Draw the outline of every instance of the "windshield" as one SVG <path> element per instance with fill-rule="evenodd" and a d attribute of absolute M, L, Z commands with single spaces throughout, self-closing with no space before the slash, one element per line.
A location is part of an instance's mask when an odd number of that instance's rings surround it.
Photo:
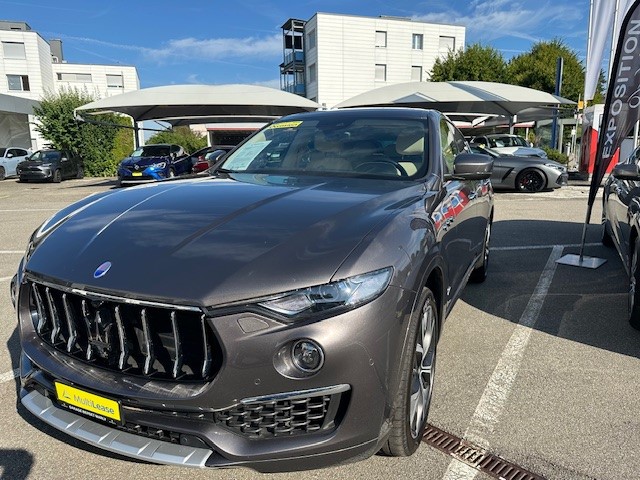
<path fill-rule="evenodd" d="M 148 146 L 141 147 L 135 150 L 131 155 L 131 157 L 150 157 L 165 156 L 169 156 L 170 148 L 168 145 L 146 145 Z"/>
<path fill-rule="evenodd" d="M 489 146 L 492 148 L 511 147 L 528 147 L 528 145 L 524 139 L 520 137 L 516 136 L 511 136 L 505 135 L 503 136 L 488 137 Z"/>
<path fill-rule="evenodd" d="M 29 157 L 29 160 L 38 161 L 48 161 L 59 160 L 61 156 L 61 153 L 57 151 L 37 151 Z"/>
<path fill-rule="evenodd" d="M 230 154 L 220 168 L 225 171 L 255 173 L 280 173 L 310 175 L 404 178 L 423 176 L 426 171 L 425 148 L 427 137 L 427 125 L 424 121 L 393 118 L 349 118 L 327 115 L 326 119 L 318 120 L 318 116 L 305 120 L 284 120 L 267 126 Z"/>

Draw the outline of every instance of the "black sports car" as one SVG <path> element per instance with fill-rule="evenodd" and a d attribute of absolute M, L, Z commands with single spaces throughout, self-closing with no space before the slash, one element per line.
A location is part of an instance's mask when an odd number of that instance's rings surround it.
<path fill-rule="evenodd" d="M 381 450 L 393 456 L 411 455 L 419 446 L 426 425 L 433 384 L 437 342 L 445 319 L 469 279 L 483 281 L 487 273 L 493 202 L 490 157 L 469 153 L 463 136 L 446 117 L 432 110 L 383 108 L 324 111 L 288 116 L 268 125 L 233 151 L 211 176 L 163 182 L 89 197 L 57 213 L 33 234 L 12 286 L 21 330 L 21 401 L 34 415 L 67 434 L 104 449 L 152 462 L 190 466 L 246 466 L 262 471 L 309 469 L 365 457 Z"/>
<path fill-rule="evenodd" d="M 548 189 L 558 188 L 568 184 L 568 172 L 565 166 L 552 160 L 531 156 L 502 155 L 494 150 L 478 144 L 472 143 L 470 147 L 472 152 L 485 154 L 491 156 L 494 161 L 493 171 L 491 177 L 491 182 L 494 189 L 513 189 L 523 192 L 537 192 Z"/>

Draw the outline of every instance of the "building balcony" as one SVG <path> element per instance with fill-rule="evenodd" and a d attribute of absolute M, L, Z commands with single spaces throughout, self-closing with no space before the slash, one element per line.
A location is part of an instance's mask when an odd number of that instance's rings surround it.
<path fill-rule="evenodd" d="M 287 67 L 293 64 L 300 64 L 304 65 L 305 60 L 303 51 L 293 51 L 285 54 L 283 63 L 280 65 L 282 69 L 283 68 Z"/>
<path fill-rule="evenodd" d="M 288 84 L 283 86 L 283 90 L 287 92 L 296 94 L 298 95 L 305 96 L 306 93 L 304 84 Z"/>

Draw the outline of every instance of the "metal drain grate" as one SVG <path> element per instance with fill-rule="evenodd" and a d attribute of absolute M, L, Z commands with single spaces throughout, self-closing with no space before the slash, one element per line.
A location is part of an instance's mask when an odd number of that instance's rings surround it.
<path fill-rule="evenodd" d="M 428 425 L 423 438 L 423 442 L 465 463 L 474 468 L 500 480 L 545 480 L 544 477 L 534 474 L 478 447 L 456 436 L 441 430 L 431 425 Z"/>

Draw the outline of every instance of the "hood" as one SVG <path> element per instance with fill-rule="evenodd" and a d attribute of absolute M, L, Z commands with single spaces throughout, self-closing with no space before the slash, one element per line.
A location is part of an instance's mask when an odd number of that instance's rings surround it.
<path fill-rule="evenodd" d="M 141 157 L 127 157 L 121 161 L 121 165 L 127 167 L 125 166 L 132 165 L 147 166 L 156 163 L 167 162 L 169 158 L 168 156 L 146 156 Z"/>
<path fill-rule="evenodd" d="M 318 177 L 273 177 L 244 174 L 225 179 L 211 178 L 178 181 L 120 190 L 102 197 L 65 218 L 37 245 L 26 266 L 27 270 L 77 287 L 164 302 L 204 306 L 224 304 L 328 282 L 343 261 L 366 235 L 399 207 L 401 199 L 420 194 L 421 185 L 407 182 L 348 179 L 325 179 Z M 93 278 L 97 268 L 108 260 L 112 265 L 108 273 L 97 279 Z"/>

